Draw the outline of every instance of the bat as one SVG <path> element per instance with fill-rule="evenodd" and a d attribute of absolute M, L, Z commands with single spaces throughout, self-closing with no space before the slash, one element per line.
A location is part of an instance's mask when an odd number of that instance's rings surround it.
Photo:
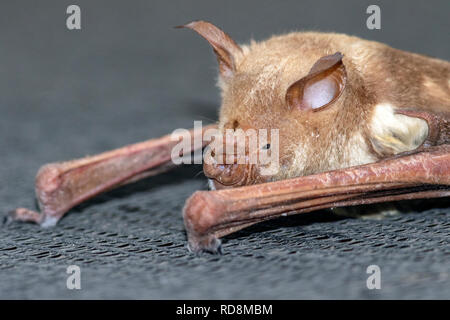
<path fill-rule="evenodd" d="M 278 138 L 244 148 L 243 155 L 236 152 L 238 142 L 231 149 L 206 154 L 203 169 L 212 190 L 195 192 L 186 202 L 183 213 L 190 251 L 221 252 L 220 238 L 256 223 L 278 217 L 326 208 L 411 199 L 446 197 L 450 195 L 450 62 L 395 49 L 387 45 L 342 34 L 310 32 L 295 32 L 273 37 L 265 41 L 239 45 L 227 34 L 209 22 L 195 21 L 179 27 L 194 30 L 209 42 L 217 58 L 219 69 L 218 83 L 222 94 L 222 101 L 218 123 L 190 134 L 203 142 L 183 152 L 188 153 L 206 147 L 205 152 L 213 144 L 203 138 L 206 129 L 217 128 L 219 133 L 258 130 L 276 130 Z M 60 163 L 47 164 L 40 169 L 36 178 L 36 193 L 41 213 L 22 208 L 17 209 L 10 214 L 10 220 L 35 222 L 45 226 L 54 225 L 72 207 L 102 192 L 169 169 L 174 166 L 169 156 L 176 143 L 167 136 L 91 157 Z M 250 162 L 254 154 L 262 152 L 277 154 L 278 168 L 272 174 L 263 173 L 268 163 Z M 231 158 L 231 162 L 219 163 L 216 159 Z M 207 162 L 208 155 L 215 159 Z"/>

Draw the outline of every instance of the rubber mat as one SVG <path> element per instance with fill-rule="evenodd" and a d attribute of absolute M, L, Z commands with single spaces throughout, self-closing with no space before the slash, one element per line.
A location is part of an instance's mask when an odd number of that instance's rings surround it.
<path fill-rule="evenodd" d="M 433 4 L 434 14 L 426 2 L 382 2 L 382 30 L 370 31 L 365 27 L 366 3 L 359 1 L 327 1 L 243 2 L 237 11 L 205 0 L 190 4 L 183 1 L 80 1 L 83 29 L 69 32 L 65 26 L 66 4 L 60 1 L 32 2 L 9 2 L 0 4 L 0 21 L 5 24 L 0 30 L 1 47 L 0 54 L 0 218 L 16 207 L 36 208 L 34 197 L 34 176 L 41 165 L 50 162 L 67 160 L 101 152 L 168 133 L 177 128 L 192 128 L 194 119 L 210 123 L 217 118 L 220 96 L 214 82 L 216 75 L 216 61 L 206 42 L 189 30 L 174 30 L 172 26 L 200 18 L 208 19 L 222 27 L 239 42 L 246 42 L 252 37 L 263 39 L 273 34 L 296 29 L 330 30 L 348 33 L 385 42 L 399 48 L 449 59 L 449 43 L 438 36 L 440 30 L 448 30 L 448 0 Z M 447 199 L 402 204 L 402 214 L 375 220 L 345 218 L 323 211 L 283 218 L 257 225 L 227 237 L 223 241 L 223 255 L 194 255 L 188 252 L 181 211 L 185 200 L 196 190 L 208 188 L 200 166 L 184 166 L 173 171 L 111 191 L 73 209 L 55 227 L 44 229 L 36 225 L 15 223 L 0 226 L 0 298 L 52 299 L 112 298 L 135 299 L 308 299 L 335 298 L 339 299 L 450 298 L 450 207 Z M 378 265 L 381 272 L 381 289 L 367 289 L 367 267 Z M 81 271 L 81 290 L 69 290 L 67 267 L 78 265 Z M 360 212 L 370 211 L 364 206 Z"/>

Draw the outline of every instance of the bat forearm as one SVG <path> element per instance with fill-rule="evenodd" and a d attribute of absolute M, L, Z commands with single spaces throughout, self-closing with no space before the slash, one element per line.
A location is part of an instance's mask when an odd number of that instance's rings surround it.
<path fill-rule="evenodd" d="M 184 217 L 189 239 L 190 247 L 193 251 L 204 249 L 215 251 L 219 243 L 217 238 L 229 234 L 253 224 L 279 216 L 312 211 L 325 208 L 418 198 L 450 196 L 450 145 L 444 145 L 438 147 L 430 148 L 429 151 L 403 157 L 396 158 L 362 166 L 322 173 L 315 175 L 251 186 L 207 192 L 196 192 L 187 202 L 184 209 Z"/>

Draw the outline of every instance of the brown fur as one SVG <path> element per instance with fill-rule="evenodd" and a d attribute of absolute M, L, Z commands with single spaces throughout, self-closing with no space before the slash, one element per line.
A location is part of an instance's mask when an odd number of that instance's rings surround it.
<path fill-rule="evenodd" d="M 269 129 L 276 128 L 280 130 L 280 173 L 268 180 L 276 180 L 341 168 L 375 161 L 392 153 L 388 147 L 380 153 L 379 149 L 383 149 L 383 141 L 375 149 L 370 125 L 376 105 L 384 103 L 390 104 L 396 109 L 406 108 L 437 112 L 450 112 L 450 66 L 448 62 L 394 49 L 384 44 L 379 43 L 341 34 L 310 32 L 296 32 L 275 37 L 259 43 L 253 42 L 242 47 L 238 55 L 232 56 L 233 62 L 232 74 L 220 74 L 219 85 L 222 91 L 222 103 L 220 111 L 219 125 L 220 129 L 237 127 L 259 129 Z M 306 112 L 302 110 L 289 110 L 285 100 L 286 91 L 291 84 L 306 76 L 311 68 L 319 58 L 341 51 L 347 76 L 347 84 L 341 96 L 328 107 L 316 112 Z M 208 34 L 202 34 L 202 29 L 196 29 L 205 37 L 208 41 Z M 208 23 L 199 21 L 198 28 Z M 253 183 L 264 181 L 260 176 Z M 226 58 L 218 54 L 219 61 Z"/>

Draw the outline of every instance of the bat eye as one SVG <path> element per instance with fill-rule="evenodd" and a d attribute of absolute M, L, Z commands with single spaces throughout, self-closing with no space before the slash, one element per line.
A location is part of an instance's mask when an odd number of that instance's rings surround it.
<path fill-rule="evenodd" d="M 224 125 L 224 129 L 226 129 L 237 130 L 240 126 L 240 124 L 238 120 L 229 120 L 231 121 L 227 121 Z"/>
<path fill-rule="evenodd" d="M 263 150 L 267 150 L 270 149 L 271 145 L 269 144 L 267 144 L 262 147 Z"/>

